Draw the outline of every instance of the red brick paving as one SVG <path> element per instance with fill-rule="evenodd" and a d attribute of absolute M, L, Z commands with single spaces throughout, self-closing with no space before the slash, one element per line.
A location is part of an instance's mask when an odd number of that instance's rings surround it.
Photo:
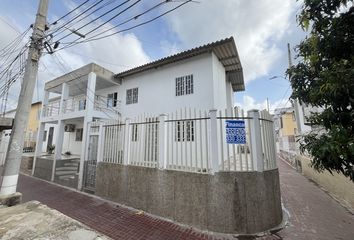
<path fill-rule="evenodd" d="M 27 176 L 21 175 L 19 179 L 18 191 L 23 192 L 23 201 L 37 200 L 65 214 L 114 239 L 143 239 L 150 240 L 188 239 L 192 240 L 211 239 L 224 239 L 215 236 L 193 230 L 188 228 L 182 227 L 171 222 L 155 218 L 148 215 L 137 215 L 136 212 L 99 199 Z M 281 231 L 278 236 L 270 236 L 262 239 L 317 240 L 330 240 L 335 239 L 350 240 L 354 240 L 354 216 L 347 211 L 328 195 L 314 184 L 283 162 L 279 160 L 279 166 L 282 197 L 285 206 L 289 211 L 291 216 L 289 227 Z"/>
<path fill-rule="evenodd" d="M 139 215 L 134 211 L 96 198 L 33 178 L 24 175 L 20 175 L 18 189 L 23 195 L 23 201 L 37 200 L 59 211 L 114 239 L 122 239 L 126 240 L 130 239 L 139 240 L 137 239 L 152 240 L 186 239 L 195 240 L 220 239 L 227 239 L 199 232 L 192 229 L 183 227 L 168 221 L 165 221 L 145 214 Z"/>
<path fill-rule="evenodd" d="M 280 176 L 280 183 L 283 203 L 290 214 L 290 225 L 278 234 L 284 239 L 299 240 L 333 240 L 337 239 L 346 240 L 354 240 L 354 216 L 350 213 L 331 197 L 312 182 L 296 171 L 284 162 L 280 160 L 278 161 Z"/>

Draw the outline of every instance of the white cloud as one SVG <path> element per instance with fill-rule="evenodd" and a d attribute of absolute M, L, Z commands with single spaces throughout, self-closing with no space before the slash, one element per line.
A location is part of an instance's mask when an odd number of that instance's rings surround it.
<path fill-rule="evenodd" d="M 297 4 L 294 0 L 270 0 L 256 1 L 240 0 L 236 1 L 232 0 L 209 0 L 203 1 L 199 4 L 187 4 L 184 8 L 169 15 L 168 20 L 171 27 L 178 35 L 185 45 L 185 47 L 191 47 L 228 37 L 234 36 L 244 70 L 246 82 L 267 74 L 272 66 L 282 55 L 281 51 L 275 44 L 283 35 L 288 30 L 290 23 L 290 18 Z"/>
<path fill-rule="evenodd" d="M 253 109 L 261 110 L 268 109 L 267 102 L 267 100 L 262 101 L 260 102 L 256 102 L 256 101 L 253 97 L 246 95 L 244 96 L 243 97 L 242 102 L 236 102 L 235 105 L 238 106 L 239 106 L 246 111 Z M 290 102 L 289 98 L 283 98 L 285 99 L 281 99 L 274 102 L 269 101 L 269 107 L 270 113 L 273 113 L 276 108 L 280 108 L 289 107 L 291 106 L 291 102 Z"/>
<path fill-rule="evenodd" d="M 144 64 L 150 61 L 149 57 L 145 52 L 141 43 L 135 35 L 130 33 L 125 34 L 118 34 L 102 40 L 79 44 L 73 47 L 57 52 L 61 56 L 59 57 L 65 66 L 65 70 L 58 64 L 53 55 L 43 55 L 41 59 L 38 75 L 38 82 L 34 94 L 33 101 L 42 100 L 43 94 L 44 83 L 72 70 L 79 68 L 89 63 L 94 62 L 116 73 L 140 65 Z M 7 25 L 0 21 L 0 49 L 17 36 L 14 31 Z M 9 100 L 7 109 L 11 109 L 16 108 L 20 87 L 20 82 L 18 81 L 10 88 Z M 93 24 L 90 24 L 90 30 L 101 22 L 97 21 Z M 104 29 L 110 28 L 113 25 L 107 24 Z M 69 38 L 62 42 L 73 40 L 74 38 Z M 81 30 L 85 33 L 88 29 Z M 78 25 L 84 24 L 84 21 Z M 87 18 L 87 22 L 91 19 Z M 32 21 L 32 19 L 28 19 L 28 21 Z M 105 34 L 111 33 L 110 31 Z"/>

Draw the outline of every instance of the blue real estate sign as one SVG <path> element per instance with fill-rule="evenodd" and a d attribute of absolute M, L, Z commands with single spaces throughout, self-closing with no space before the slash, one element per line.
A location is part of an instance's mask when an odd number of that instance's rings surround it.
<path fill-rule="evenodd" d="M 245 121 L 243 120 L 226 120 L 226 142 L 229 144 L 246 144 L 246 140 Z"/>

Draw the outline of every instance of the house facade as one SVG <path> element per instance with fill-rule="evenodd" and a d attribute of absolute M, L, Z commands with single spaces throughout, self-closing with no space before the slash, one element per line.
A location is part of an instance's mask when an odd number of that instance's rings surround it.
<path fill-rule="evenodd" d="M 93 63 L 66 74 L 45 84 L 45 91 L 37 141 L 36 156 L 42 156 L 52 149 L 54 153 L 54 159 L 60 159 L 64 156 L 84 160 L 85 156 L 85 141 L 87 133 L 87 123 L 94 121 L 132 118 L 147 113 L 155 115 L 171 113 L 184 108 L 203 110 L 232 108 L 234 104 L 234 92 L 245 90 L 242 69 L 235 43 L 233 38 L 230 38 L 189 50 L 116 74 Z M 50 98 L 50 94 L 55 94 L 56 98 Z M 55 146 L 55 150 L 50 146 Z"/>
<path fill-rule="evenodd" d="M 38 177 L 94 194 L 107 199 L 205 230 L 226 233 L 252 233 L 265 231 L 278 225 L 282 218 L 279 181 L 275 152 L 273 121 L 270 114 L 265 111 L 251 110 L 247 112 L 234 108 L 234 93 L 245 89 L 241 64 L 233 37 L 179 53 L 117 74 L 93 63 L 76 70 L 46 83 L 33 169 L 33 175 Z M 53 94 L 57 95 L 54 99 L 49 97 Z"/>

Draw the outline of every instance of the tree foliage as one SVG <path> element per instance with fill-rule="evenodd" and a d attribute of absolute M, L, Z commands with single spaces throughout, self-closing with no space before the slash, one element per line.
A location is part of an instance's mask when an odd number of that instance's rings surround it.
<path fill-rule="evenodd" d="M 311 124 L 320 127 L 321 131 L 313 131 L 303 137 L 300 146 L 301 150 L 309 152 L 313 157 L 312 166 L 319 171 L 326 170 L 340 172 L 354 181 L 354 61 L 354 10 L 353 1 L 337 0 L 304 0 L 298 20 L 300 26 L 309 32 L 308 36 L 297 46 L 297 58 L 299 62 L 287 71 L 293 90 L 292 99 L 298 98 L 302 103 L 322 108 L 322 112 L 311 115 L 308 120 Z"/>

